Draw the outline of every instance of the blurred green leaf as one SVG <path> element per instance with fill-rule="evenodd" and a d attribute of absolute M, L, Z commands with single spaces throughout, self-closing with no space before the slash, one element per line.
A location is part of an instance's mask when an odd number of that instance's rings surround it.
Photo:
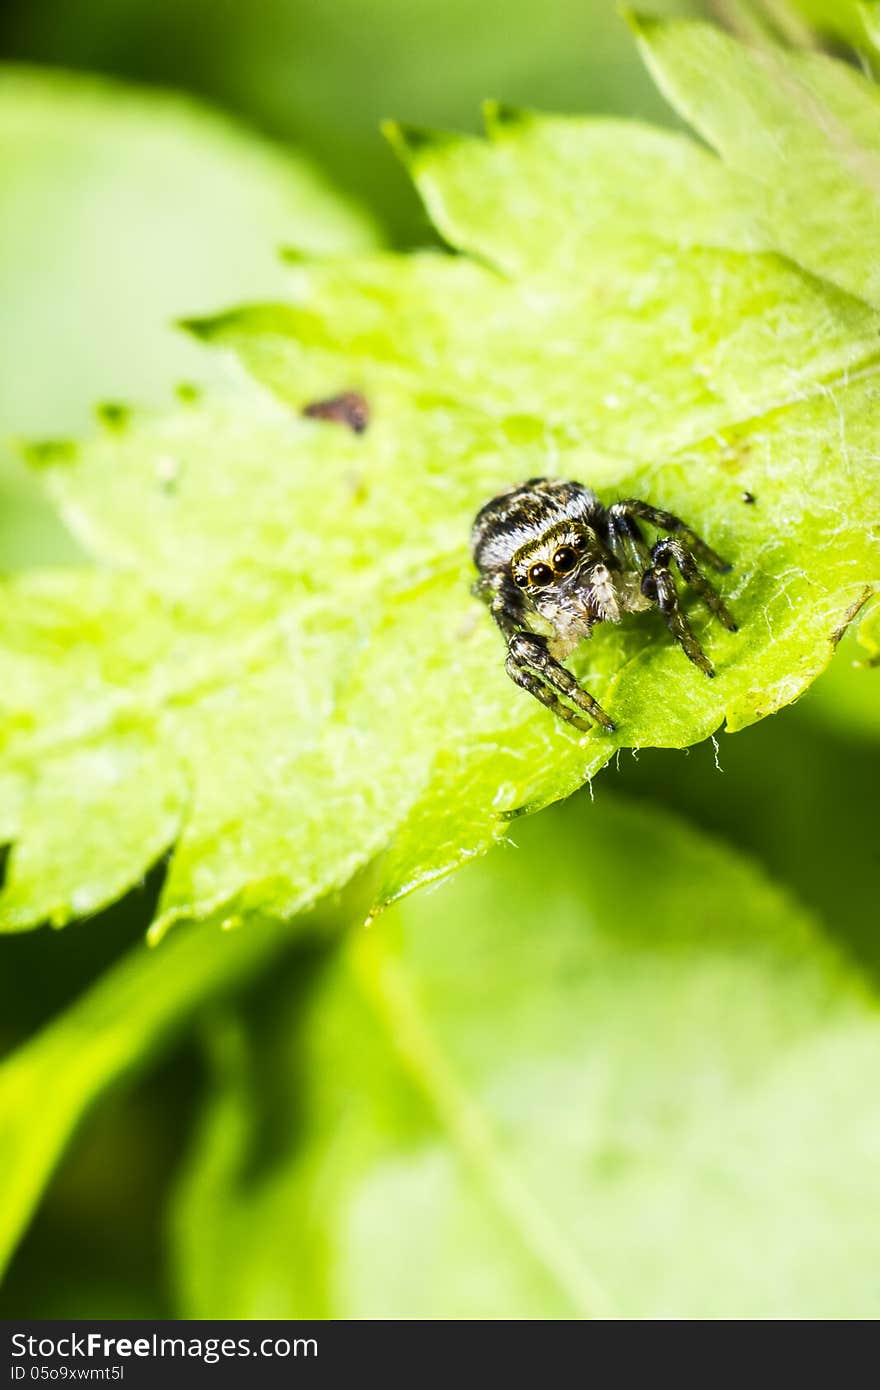
<path fill-rule="evenodd" d="M 36 1036 L 0 1063 L 0 1169 L 3 1173 L 4 1195 L 0 1210 L 0 1275 L 26 1226 L 57 1163 L 83 1117 L 110 1086 L 137 1073 L 171 1045 L 200 1008 L 233 990 L 238 991 L 281 950 L 291 933 L 277 924 L 252 923 L 249 932 L 225 934 L 201 927 L 179 932 L 158 951 L 141 945 L 99 979 L 97 983 Z"/>
<path fill-rule="evenodd" d="M 338 184 L 360 196 L 402 239 L 423 241 L 430 232 L 406 179 L 375 135 L 380 121 L 390 114 L 446 125 L 472 128 L 480 100 L 495 94 L 518 103 L 565 110 L 614 110 L 662 119 L 665 107 L 628 40 L 627 29 L 609 0 L 557 0 L 547 9 L 524 0 L 426 0 L 354 0 L 255 0 L 218 7 L 217 0 L 113 0 L 96 8 L 94 0 L 5 0 L 6 20 L 0 36 L 8 52 L 34 60 L 117 72 L 141 81 L 168 83 L 204 94 L 313 156 Z M 655 0 L 654 8 L 695 9 L 687 0 Z"/>
<path fill-rule="evenodd" d="M 193 1131 L 193 1118 L 204 1092 L 204 1068 L 195 1046 L 179 1039 L 162 1062 L 102 1099 L 79 1128 L 0 1284 L 0 1318 L 29 1319 L 38 1311 L 41 1318 L 166 1318 L 174 1315 L 164 1275 L 166 1253 L 163 1227 L 169 1194 Z"/>
<path fill-rule="evenodd" d="M 215 373 L 217 365 L 173 324 L 183 314 L 213 310 L 232 299 L 279 292 L 284 282 L 278 252 L 285 243 L 320 252 L 367 247 L 375 240 L 367 217 L 345 201 L 305 160 L 268 142 L 224 116 L 182 97 L 64 73 L 0 67 L 0 295 L 5 319 L 16 331 L 4 334 L 0 364 L 0 417 L 7 432 L 67 431 L 85 425 L 95 399 L 163 402 L 176 382 Z"/>
<path fill-rule="evenodd" d="M 787 52 L 779 48 L 749 49 L 710 24 L 643 19 L 636 26 L 649 64 L 663 90 L 680 113 L 711 144 L 740 179 L 751 184 L 754 214 L 775 245 L 804 267 L 870 303 L 880 304 L 880 89 L 851 66 L 815 52 Z"/>
<path fill-rule="evenodd" d="M 375 239 L 368 218 L 342 199 L 307 162 L 188 99 L 84 76 L 0 66 L 0 308 L 6 328 L 0 342 L 0 440 L 17 433 L 47 434 L 83 428 L 97 398 L 163 403 L 179 380 L 217 378 L 217 363 L 172 325 L 183 314 L 215 308 L 235 297 L 279 292 L 284 278 L 278 247 L 289 242 L 317 251 L 370 246 Z M 12 455 L 0 454 L 0 566 L 77 557 Z"/>
<path fill-rule="evenodd" d="M 162 420 L 110 420 L 93 446 L 42 450 L 38 458 L 66 522 L 103 568 L 74 582 L 41 574 L 6 590 L 0 627 L 9 671 L 0 697 L 6 752 L 4 831 L 14 846 L 0 912 L 7 930 L 94 910 L 120 892 L 172 841 L 177 845 L 155 929 L 189 915 L 233 922 L 253 911 L 289 915 L 308 906 L 385 851 L 378 902 L 446 872 L 504 832 L 504 815 L 566 795 L 624 746 L 682 746 L 706 737 L 724 721 L 735 730 L 794 700 L 826 665 L 841 631 L 880 576 L 877 512 L 878 316 L 872 308 L 765 247 L 742 200 L 745 185 L 689 141 L 632 126 L 525 116 L 491 107 L 488 142 L 397 130 L 396 137 L 445 234 L 471 257 L 386 255 L 291 266 L 291 303 L 237 311 L 197 325 L 202 337 L 237 352 L 250 373 L 275 391 L 196 403 Z M 576 669 L 618 723 L 618 733 L 577 736 L 509 683 L 491 620 L 469 595 L 468 525 L 481 502 L 513 481 L 547 472 L 582 479 L 610 497 L 639 494 L 682 514 L 736 565 L 728 596 L 743 629 L 735 636 L 696 619 L 719 673 L 709 684 L 647 618 L 597 634 Z M 373 419 L 365 435 L 296 417 L 289 409 L 353 386 L 367 393 Z M 75 854 L 66 844 L 69 823 L 82 827 Z"/>
<path fill-rule="evenodd" d="M 653 799 L 657 805 L 678 813 L 760 862 L 770 875 L 820 916 L 825 930 L 880 990 L 880 938 L 875 904 L 880 877 L 880 840 L 876 832 L 877 787 L 880 783 L 880 742 L 877 716 L 878 672 L 851 669 L 843 644 L 831 665 L 798 703 L 730 740 L 708 741 L 681 755 L 670 750 L 642 750 L 638 755 L 622 756 L 596 787 L 597 797 L 610 782 L 617 790 Z"/>
<path fill-rule="evenodd" d="M 875 1108 L 864 1103 L 880 1060 L 880 1024 L 864 990 L 806 915 L 748 863 L 664 813 L 614 799 L 602 784 L 595 807 L 583 798 L 517 827 L 516 847 L 468 868 L 434 895 L 421 895 L 354 937 L 303 998 L 282 984 L 246 1035 L 218 1037 L 218 1094 L 179 1194 L 174 1224 L 184 1316 L 379 1318 L 550 1318 L 616 1314 L 630 1318 L 872 1317 L 878 1312 L 876 1171 L 880 1129 Z"/>
<path fill-rule="evenodd" d="M 877 0 L 788 0 L 791 11 L 799 15 L 822 36 L 828 36 L 849 44 L 858 51 L 863 51 L 874 42 L 872 30 L 877 22 L 878 7 Z M 771 14 L 776 14 L 775 10 L 771 8 Z"/>
<path fill-rule="evenodd" d="M 859 16 L 863 27 L 864 33 L 874 51 L 873 55 L 876 60 L 880 55 L 880 4 L 875 0 L 864 0 L 858 7 Z"/>

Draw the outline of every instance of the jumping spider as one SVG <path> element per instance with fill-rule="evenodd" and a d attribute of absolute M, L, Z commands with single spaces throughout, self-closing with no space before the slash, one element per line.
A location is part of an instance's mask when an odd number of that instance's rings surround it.
<path fill-rule="evenodd" d="M 688 658 L 710 678 L 715 674 L 683 611 L 671 570 L 673 564 L 724 627 L 735 632 L 737 626 L 718 593 L 698 568 L 698 559 L 721 573 L 731 568 L 676 516 L 638 499 L 621 500 L 606 508 L 589 489 L 570 481 L 536 477 L 493 498 L 479 511 L 472 528 L 472 554 L 480 576 L 473 591 L 486 602 L 508 645 L 506 671 L 512 679 L 564 720 L 583 730 L 593 721 L 612 731 L 615 724 L 561 662 L 600 621 L 619 623 L 624 614 L 657 607 Z M 669 533 L 649 547 L 638 522 Z"/>

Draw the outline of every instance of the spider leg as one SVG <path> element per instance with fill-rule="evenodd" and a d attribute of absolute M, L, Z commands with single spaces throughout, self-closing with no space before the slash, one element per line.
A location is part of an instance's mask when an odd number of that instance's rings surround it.
<path fill-rule="evenodd" d="M 516 684 L 536 698 L 556 715 L 580 730 L 584 731 L 592 727 L 591 722 L 562 703 L 559 698 L 548 686 L 543 684 L 539 677 L 527 668 L 517 664 L 513 657 L 508 656 L 505 666 L 507 673 Z"/>
<path fill-rule="evenodd" d="M 625 551 L 625 567 L 643 571 L 650 567 L 650 551 L 640 527 L 630 510 L 630 503 L 616 503 L 609 507 L 605 514 L 605 519 L 611 552 L 617 560 L 621 559 L 621 550 Z"/>
<path fill-rule="evenodd" d="M 673 638 L 682 648 L 689 659 L 710 678 L 715 677 L 714 667 L 706 656 L 681 607 L 680 598 L 673 578 L 663 563 L 656 563 L 643 574 L 641 587 L 643 594 L 657 604 Z"/>
<path fill-rule="evenodd" d="M 601 725 L 609 732 L 614 730 L 614 723 L 588 692 L 582 688 L 574 676 L 549 653 L 545 639 L 529 633 L 518 632 L 509 638 L 506 671 L 517 684 L 536 695 L 535 685 L 539 683 L 544 685 L 556 703 L 553 707 L 561 717 L 580 727 L 585 727 L 575 713 L 563 705 L 559 700 L 568 700 L 592 721 Z M 550 700 L 539 694 L 542 703 L 550 705 Z"/>
<path fill-rule="evenodd" d="M 573 675 L 549 654 L 546 639 L 523 630 L 526 619 L 526 613 L 518 590 L 506 579 L 477 582 L 473 591 L 487 602 L 493 618 L 507 642 L 508 654 L 505 669 L 512 680 L 550 709 L 560 718 L 581 730 L 586 730 L 599 722 L 608 732 L 613 731 L 614 724 L 594 699 L 579 684 Z M 578 706 L 577 710 L 571 709 L 564 700 Z"/>
<path fill-rule="evenodd" d="M 737 631 L 737 624 L 714 587 L 701 572 L 689 548 L 680 539 L 664 538 L 656 543 L 652 551 L 652 562 L 667 569 L 673 561 L 677 566 L 684 580 L 691 586 L 722 625 L 731 632 Z"/>
<path fill-rule="evenodd" d="M 518 590 L 512 585 L 504 581 L 494 583 L 479 579 L 473 587 L 474 595 L 480 597 L 488 604 L 490 613 L 508 644 L 512 638 L 521 628 L 525 621 L 525 610 Z"/>
<path fill-rule="evenodd" d="M 620 524 L 618 517 L 638 518 L 659 529 L 672 533 L 679 538 L 693 555 L 720 572 L 727 572 L 731 567 L 677 516 L 638 499 L 632 498 L 615 503 L 608 510 L 609 522 L 612 527 Z"/>

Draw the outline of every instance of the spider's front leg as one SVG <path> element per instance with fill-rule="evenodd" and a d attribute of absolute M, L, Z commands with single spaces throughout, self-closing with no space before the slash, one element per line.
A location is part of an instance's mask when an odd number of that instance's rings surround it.
<path fill-rule="evenodd" d="M 609 716 L 568 670 L 548 652 L 546 639 L 530 633 L 516 632 L 509 638 L 506 671 L 515 682 L 551 708 L 558 716 L 582 729 L 589 727 L 582 716 L 612 732 L 615 726 Z M 577 706 L 577 711 L 571 710 L 565 703 L 565 699 Z"/>
<path fill-rule="evenodd" d="M 491 613 L 507 643 L 508 651 L 505 669 L 510 678 L 566 722 L 583 731 L 598 723 L 610 732 L 614 730 L 614 724 L 598 703 L 579 684 L 573 675 L 550 654 L 546 639 L 526 630 L 527 615 L 519 592 L 506 577 L 500 580 L 478 580 L 474 588 L 475 594 L 487 602 Z M 571 709 L 565 699 L 577 706 L 577 710 Z"/>
<path fill-rule="evenodd" d="M 519 665 L 512 655 L 508 655 L 505 665 L 506 672 L 517 685 L 533 696 L 560 718 L 583 732 L 593 727 L 591 722 L 566 706 L 552 690 L 528 667 Z"/>

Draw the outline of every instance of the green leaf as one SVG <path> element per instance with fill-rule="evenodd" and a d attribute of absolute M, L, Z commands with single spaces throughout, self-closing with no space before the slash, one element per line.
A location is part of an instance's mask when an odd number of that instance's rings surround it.
<path fill-rule="evenodd" d="M 110 421 L 92 446 L 44 450 L 37 456 L 64 519 L 101 567 L 88 577 L 33 577 L 6 590 L 0 625 L 8 672 L 0 698 L 5 756 L 4 823 L 13 847 L 0 921 L 7 930 L 94 910 L 123 890 L 166 845 L 176 845 L 155 931 L 184 916 L 234 921 L 256 911 L 287 916 L 308 906 L 379 858 L 377 903 L 446 872 L 505 832 L 506 816 L 569 794 L 623 746 L 686 746 L 719 728 L 738 729 L 794 700 L 827 664 L 841 630 L 880 577 L 877 432 L 880 317 L 867 304 L 756 241 L 744 183 L 685 140 L 615 123 L 545 119 L 491 108 L 488 141 L 402 132 L 396 136 L 447 237 L 470 255 L 371 256 L 291 265 L 289 302 L 235 311 L 196 326 L 203 339 L 235 351 L 252 376 L 272 389 L 194 403 L 165 419 Z M 618 734 L 574 734 L 507 681 L 500 638 L 469 589 L 468 529 L 477 507 L 509 483 L 548 473 L 591 483 L 605 499 L 636 494 L 684 515 L 735 567 L 724 588 L 742 629 L 734 636 L 694 614 L 719 675 L 711 684 L 669 642 L 656 614 L 596 633 L 573 667 L 618 723 Z M 365 435 L 299 416 L 305 403 L 352 388 L 365 392 L 373 417 Z M 76 853 L 66 844 L 69 824 L 85 828 Z"/>
<path fill-rule="evenodd" d="M 836 944 L 872 982 L 875 994 L 880 987 L 880 934 L 877 930 L 877 879 L 876 790 L 880 780 L 880 724 L 877 717 L 880 672 L 850 669 L 845 639 L 832 663 L 801 701 L 775 718 L 762 721 L 733 740 L 711 741 L 692 750 L 685 759 L 668 750 L 645 750 L 636 757 L 622 757 L 610 777 L 622 791 L 651 799 L 657 806 L 681 815 L 760 863 L 771 876 L 820 917 Z"/>
<path fill-rule="evenodd" d="M 637 28 L 648 63 L 673 105 L 719 152 L 727 165 L 752 186 L 757 221 L 778 247 L 801 265 L 875 305 L 880 301 L 880 94 L 876 85 L 852 67 L 815 52 L 789 52 L 775 48 L 749 49 L 709 24 L 639 19 Z"/>
<path fill-rule="evenodd" d="M 620 275 L 627 268 L 623 251 L 649 241 L 668 251 L 705 247 L 751 250 L 771 249 L 773 244 L 758 233 L 747 192 L 714 157 L 689 138 L 632 120 L 548 116 L 486 102 L 483 108 L 487 139 L 469 138 L 385 122 L 385 134 L 413 177 L 438 230 L 454 246 L 501 269 L 511 277 L 546 273 L 551 280 L 590 274 L 600 253 Z"/>
<path fill-rule="evenodd" d="M 863 27 L 863 32 L 872 48 L 875 61 L 880 54 L 880 6 L 876 0 L 866 0 L 857 6 L 859 18 Z"/>
<path fill-rule="evenodd" d="M 793 7 L 809 25 L 824 35 L 828 35 L 850 44 L 858 51 L 870 50 L 873 28 L 876 24 L 877 0 L 830 0 L 793 0 Z M 808 28 L 805 35 L 802 30 L 796 37 L 811 38 Z M 793 16 L 790 22 L 793 28 L 795 22 Z"/>
<path fill-rule="evenodd" d="M 842 640 L 832 664 L 812 689 L 804 703 L 805 712 L 824 726 L 852 738 L 857 735 L 880 741 L 880 610 L 875 604 L 864 616 L 854 632 L 855 624 Z"/>
<path fill-rule="evenodd" d="M 875 602 L 870 609 L 860 624 L 858 630 L 858 639 L 870 665 L 875 666 L 880 665 L 880 606 Z"/>
<path fill-rule="evenodd" d="M 426 236 L 425 220 L 405 179 L 375 137 L 380 119 L 393 112 L 454 126 L 475 124 L 477 105 L 488 92 L 552 109 L 632 111 L 663 119 L 663 102 L 635 54 L 625 27 L 607 0 L 554 0 L 552 19 L 532 0 L 446 0 L 371 0 L 367 24 L 362 0 L 262 0 L 257 4 L 232 4 L 206 22 L 205 0 L 136 0 L 97 10 L 93 0 L 30 0 L 18 10 L 14 42 L 41 61 L 92 69 L 108 63 L 140 80 L 180 82 L 248 115 L 255 125 L 309 151 L 340 185 L 355 191 L 393 227 L 395 244 L 410 245 Z M 654 7 L 697 10 L 701 0 L 654 0 Z"/>
<path fill-rule="evenodd" d="M 278 247 L 292 242 L 318 252 L 369 247 L 375 239 L 368 218 L 342 199 L 307 162 L 189 99 L 62 72 L 0 66 L 0 310 L 5 328 L 0 343 L 0 437 L 28 433 L 48 434 L 84 428 L 96 399 L 164 403 L 178 381 L 216 378 L 218 364 L 172 324 L 182 314 L 214 310 L 231 298 L 280 293 L 284 278 Z M 12 457 L 0 453 L 0 567 L 77 556 Z"/>
<path fill-rule="evenodd" d="M 877 1314 L 876 1112 L 863 1101 L 880 1060 L 880 1025 L 867 994 L 808 917 L 748 863 L 670 817 L 610 797 L 602 786 L 594 807 L 583 797 L 517 828 L 517 848 L 466 870 L 437 894 L 417 897 L 362 934 L 303 991 L 282 983 L 245 1034 L 218 1037 L 219 1090 L 178 1197 L 174 1226 L 183 1316 L 375 1318 L 566 1318 L 615 1314 L 629 1318 L 871 1317 Z M 269 1132 L 273 1160 L 258 1167 L 253 1157 Z"/>
<path fill-rule="evenodd" d="M 248 932 L 220 933 L 204 927 L 179 932 L 157 952 L 144 945 L 135 949 L 44 1030 L 0 1063 L 0 1167 L 4 1176 L 4 1199 L 0 1209 L 0 1275 L 26 1226 L 61 1155 L 83 1118 L 109 1087 L 137 1074 L 173 1043 L 198 1010 L 233 990 L 240 991 L 273 957 L 280 956 L 289 933 L 276 924 L 254 922 Z"/>
<path fill-rule="evenodd" d="M 278 293 L 284 280 L 277 249 L 287 243 L 320 253 L 368 247 L 374 239 L 367 216 L 350 205 L 305 161 L 188 98 L 71 74 L 0 66 L 0 304 L 11 331 L 3 334 L 0 362 L 0 420 L 5 431 L 65 431 L 85 426 L 95 399 L 163 402 L 176 382 L 215 373 L 214 363 L 173 326 L 183 314 L 211 311 L 235 298 Z"/>

